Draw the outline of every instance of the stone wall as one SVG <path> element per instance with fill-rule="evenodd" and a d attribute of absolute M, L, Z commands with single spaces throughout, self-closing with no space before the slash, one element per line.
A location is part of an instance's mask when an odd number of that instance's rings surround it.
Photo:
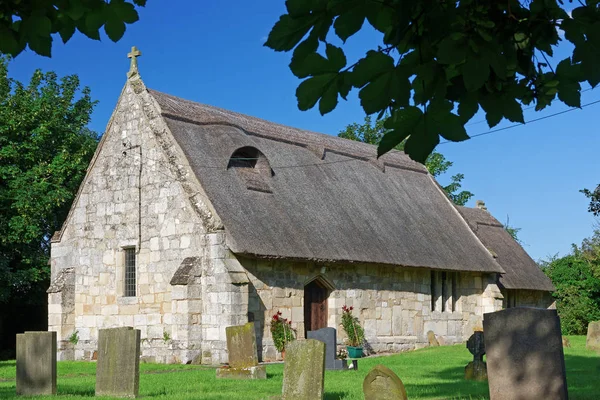
<path fill-rule="evenodd" d="M 532 307 L 550 309 L 556 309 L 556 304 L 555 300 L 550 292 L 531 290 L 526 290 L 522 289 L 516 290 L 507 290 L 503 290 L 505 300 L 503 304 L 503 308 L 516 307 Z"/>
<path fill-rule="evenodd" d="M 339 344 L 343 343 L 345 338 L 341 325 L 342 305 L 353 306 L 355 315 L 359 318 L 364 328 L 369 350 L 373 352 L 395 352 L 418 348 L 427 345 L 426 332 L 430 330 L 443 337 L 448 344 L 462 342 L 472 334 L 473 328 L 481 326 L 483 313 L 501 309 L 502 297 L 495 283 L 495 277 L 476 273 L 458 273 L 455 307 L 453 312 L 449 306 L 445 312 L 431 310 L 431 271 L 427 269 L 361 265 L 326 265 L 313 263 L 258 260 L 240 258 L 241 263 L 247 271 L 250 280 L 248 310 L 257 328 L 259 352 L 264 360 L 272 360 L 278 357 L 271 338 L 269 328 L 271 316 L 281 310 L 283 317 L 291 319 L 293 328 L 297 330 L 298 337 L 304 337 L 304 286 L 316 278 L 333 287 L 328 300 L 328 326 L 337 328 Z"/>

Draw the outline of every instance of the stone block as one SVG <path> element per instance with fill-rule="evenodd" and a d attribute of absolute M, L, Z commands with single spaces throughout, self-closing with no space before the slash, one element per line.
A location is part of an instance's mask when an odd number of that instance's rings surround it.
<path fill-rule="evenodd" d="M 258 365 L 246 368 L 238 368 L 222 367 L 216 369 L 216 379 L 238 379 L 242 380 L 253 379 L 265 379 L 267 378 L 265 366 Z"/>
<path fill-rule="evenodd" d="M 139 389 L 140 334 L 140 330 L 129 327 L 121 327 L 123 328 L 101 329 L 98 335 L 98 356 L 96 376 L 96 388 L 95 392 L 97 396 L 130 397 L 137 397 Z"/>
<path fill-rule="evenodd" d="M 485 335 L 485 349 L 487 356 L 487 364 L 490 400 L 520 399 L 524 400 L 545 399 L 563 400 L 568 398 L 560 321 L 556 310 L 517 307 L 491 313 L 484 314 L 483 327 Z"/>
<path fill-rule="evenodd" d="M 56 332 L 26 332 L 23 334 L 17 334 L 16 341 L 16 393 L 19 395 L 31 396 L 32 395 L 51 395 L 56 394 L 57 370 L 57 336 Z"/>
<path fill-rule="evenodd" d="M 586 340 L 586 348 L 590 350 L 600 351 L 600 321 L 596 321 L 594 322 L 590 322 L 588 326 L 588 330 Z"/>
<path fill-rule="evenodd" d="M 377 365 L 368 373 L 363 382 L 363 391 L 365 400 L 406 400 L 408 399 L 404 385 L 400 378 L 392 371 L 388 368 L 382 365 Z"/>
<path fill-rule="evenodd" d="M 305 340 L 297 340 L 288 344 L 286 350 L 286 356 L 284 368 L 284 374 L 282 394 L 282 400 L 316 400 L 323 399 L 324 394 L 325 352 L 325 344 L 320 341 L 312 339 Z"/>
<path fill-rule="evenodd" d="M 255 331 L 253 322 L 250 322 L 244 325 L 227 327 L 226 329 L 227 347 L 229 355 L 229 366 L 234 369 L 247 368 L 258 365 L 257 347 Z"/>

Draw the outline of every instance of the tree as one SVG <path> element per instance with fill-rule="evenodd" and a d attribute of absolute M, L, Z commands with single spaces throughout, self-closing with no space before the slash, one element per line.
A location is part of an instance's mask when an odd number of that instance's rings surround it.
<path fill-rule="evenodd" d="M 338 136 L 343 138 L 375 145 L 379 143 L 388 130 L 384 126 L 383 120 L 379 119 L 373 123 L 371 117 L 367 115 L 362 124 L 354 123 L 347 125 L 345 129 L 339 132 Z M 443 188 L 450 199 L 457 205 L 465 205 L 474 194 L 467 191 L 459 191 L 461 188 L 461 183 L 465 176 L 461 173 L 451 176 L 451 183 Z M 447 160 L 441 153 L 434 151 L 426 160 L 425 165 L 432 176 L 436 178 L 445 173 L 453 164 L 452 162 Z M 404 150 L 405 141 L 395 146 L 396 150 Z"/>
<path fill-rule="evenodd" d="M 302 110 L 312 109 L 318 102 L 321 115 L 336 109 L 339 97 L 346 99 L 351 89 L 358 89 L 362 107 L 368 115 L 378 113 L 378 119 L 387 114 L 383 125 L 389 130 L 379 143 L 378 154 L 383 154 L 406 140 L 405 152 L 412 158 L 423 163 L 440 141 L 440 136 L 449 141 L 462 141 L 469 138 L 464 126 L 481 107 L 491 128 L 504 119 L 514 122 L 524 122 L 522 106 L 534 103 L 536 110 L 542 110 L 556 99 L 572 107 L 580 107 L 581 83 L 586 81 L 594 88 L 600 81 L 600 12 L 598 0 L 583 0 L 569 13 L 564 0 L 516 0 L 496 1 L 462 0 L 458 1 L 418 0 L 286 0 L 287 11 L 273 27 L 265 44 L 276 51 L 293 51 L 290 67 L 293 74 L 303 80 L 297 88 L 298 107 Z M 356 61 L 348 60 L 342 48 L 332 44 L 337 41 L 344 43 L 363 28 L 366 22 L 382 35 L 382 39 Z M 573 46 L 572 55 L 557 63 L 548 61 L 563 37 Z"/>
<path fill-rule="evenodd" d="M 589 212 L 593 213 L 594 216 L 600 216 L 600 185 L 598 185 L 595 190 L 584 189 L 579 192 L 583 193 L 583 194 L 590 199 L 590 203 L 588 209 Z"/>
<path fill-rule="evenodd" d="M 67 76 L 59 80 L 54 72 L 35 71 L 27 86 L 8 77 L 8 61 L 0 57 L 0 304 L 18 296 L 28 297 L 32 291 L 45 292 L 49 275 L 48 261 L 51 235 L 62 226 L 97 144 L 98 135 L 86 128 L 95 102 L 91 100 L 89 87 L 79 90 L 79 78 L 75 75 Z"/>
<path fill-rule="evenodd" d="M 41 55 L 51 57 L 52 35 L 58 33 L 64 43 L 68 42 L 77 30 L 92 39 L 100 40 L 99 32 L 102 26 L 110 39 L 116 42 L 122 37 L 126 29 L 126 25 L 138 21 L 138 13 L 134 6 L 145 7 L 146 0 L 91 0 L 54 0 L 42 1 L 20 0 L 11 0 L 0 3 L 0 52 L 15 57 L 27 47 Z"/>
<path fill-rule="evenodd" d="M 522 228 L 517 228 L 510 225 L 509 222 L 509 218 L 507 214 L 507 219 L 505 224 L 503 224 L 504 229 L 508 232 L 515 241 L 522 245 L 523 244 L 521 240 L 519 239 L 518 234 L 521 229 Z"/>

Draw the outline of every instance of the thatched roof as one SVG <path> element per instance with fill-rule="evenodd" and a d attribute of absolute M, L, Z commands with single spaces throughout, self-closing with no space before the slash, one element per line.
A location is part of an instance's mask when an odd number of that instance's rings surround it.
<path fill-rule="evenodd" d="M 477 208 L 457 207 L 473 231 L 481 241 L 494 255 L 499 263 L 507 272 L 501 276 L 500 282 L 506 289 L 523 289 L 549 291 L 554 291 L 555 289 L 550 279 L 545 275 L 534 261 L 527 253 L 512 237 L 504 228 L 502 224 L 487 211 Z"/>
<path fill-rule="evenodd" d="M 225 227 L 228 246 L 234 253 L 262 257 L 335 262 L 359 262 L 453 270 L 496 272 L 504 272 L 475 236 L 423 166 L 409 159 L 404 153 L 396 152 L 377 160 L 375 146 L 292 128 L 217 108 L 195 103 L 151 90 L 165 120 Z M 259 158 L 255 169 L 245 167 L 245 159 L 229 161 L 233 154 L 247 154 L 242 148 L 259 149 L 254 157 Z"/>

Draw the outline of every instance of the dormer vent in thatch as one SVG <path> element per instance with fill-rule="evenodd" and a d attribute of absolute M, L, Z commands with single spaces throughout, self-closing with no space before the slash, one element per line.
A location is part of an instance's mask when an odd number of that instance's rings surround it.
<path fill-rule="evenodd" d="M 267 193 L 272 193 L 270 181 L 274 175 L 274 173 L 267 158 L 261 151 L 254 147 L 250 146 L 244 146 L 234 151 L 230 158 L 227 168 L 235 171 L 240 179 L 245 185 L 247 189 Z"/>

